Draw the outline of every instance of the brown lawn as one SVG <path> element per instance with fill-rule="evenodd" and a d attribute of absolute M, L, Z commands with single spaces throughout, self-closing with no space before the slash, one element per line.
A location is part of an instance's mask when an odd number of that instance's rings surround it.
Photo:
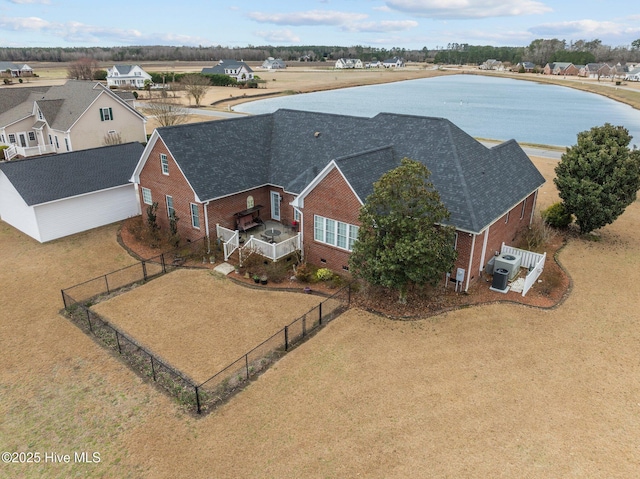
<path fill-rule="evenodd" d="M 206 270 L 183 269 L 175 271 L 131 291 L 98 304 L 92 308 L 110 322 L 123 330 L 198 383 L 203 382 L 313 308 L 325 298 L 313 295 L 254 289 L 237 285 Z"/>

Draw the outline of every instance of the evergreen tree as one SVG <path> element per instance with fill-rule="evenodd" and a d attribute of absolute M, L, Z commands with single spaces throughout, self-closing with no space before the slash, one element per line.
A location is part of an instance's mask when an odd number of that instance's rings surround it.
<path fill-rule="evenodd" d="M 398 290 L 400 302 L 405 302 L 409 285 L 435 284 L 453 267 L 457 254 L 454 248 L 454 227 L 443 225 L 450 215 L 429 179 L 430 172 L 422 163 L 405 158 L 399 167 L 386 173 L 374 185 L 374 191 L 366 200 L 360 212 L 359 219 L 361 226 L 350 259 L 350 269 L 356 277 L 360 277 L 370 283 Z"/>
<path fill-rule="evenodd" d="M 632 138 L 624 127 L 607 124 L 601 127 L 594 127 L 578 134 L 577 144 L 567 149 L 555 170 L 557 176 L 554 180 L 564 204 L 566 212 L 574 215 L 582 233 L 587 233 L 611 223 L 636 199 L 637 192 L 640 187 L 640 151 L 636 149 L 630 150 L 629 145 Z"/>

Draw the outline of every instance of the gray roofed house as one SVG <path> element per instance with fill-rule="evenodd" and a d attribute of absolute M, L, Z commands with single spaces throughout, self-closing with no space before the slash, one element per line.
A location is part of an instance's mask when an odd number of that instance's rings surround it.
<path fill-rule="evenodd" d="M 138 184 L 163 207 L 158 198 L 170 197 L 178 217 L 188 217 L 198 208 L 198 225 L 198 229 L 183 222 L 181 237 L 195 239 L 213 234 L 214 224 L 235 229 L 234 216 L 250 208 L 254 203 L 272 209 L 265 217 L 286 223 L 302 217 L 304 235 L 303 240 L 311 255 L 329 261 L 333 253 L 317 253 L 323 246 L 314 243 L 313 218 L 329 218 L 356 226 L 358 210 L 382 174 L 396 167 L 404 157 L 420 161 L 432 172 L 431 180 L 451 214 L 450 222 L 461 234 L 460 245 L 470 251 L 460 256 L 466 268 L 484 265 L 484 255 L 500 249 L 500 241 L 512 242 L 516 229 L 527 226 L 531 220 L 537 191 L 545 180 L 518 144 L 513 139 L 493 148 L 487 148 L 446 119 L 386 113 L 378 114 L 372 118 L 279 109 L 275 113 L 195 124 L 159 128 L 153 134 L 131 180 Z M 482 244 L 482 257 L 465 238 L 474 238 Z M 495 228 L 501 220 L 509 228 Z M 160 219 L 167 215 L 159 210 Z M 192 203 L 181 203 L 186 198 Z"/>
<path fill-rule="evenodd" d="M 203 68 L 201 72 L 203 74 L 221 74 L 230 76 L 241 82 L 252 80 L 254 76 L 253 71 L 245 62 L 231 59 L 221 59 L 218 64 L 212 67 Z"/>
<path fill-rule="evenodd" d="M 16 156 L 26 157 L 48 153 L 63 152 L 97 147 L 104 144 L 106 135 L 119 134 L 123 142 L 137 141 L 142 142 L 146 141 L 145 117 L 136 111 L 130 103 L 122 99 L 99 82 L 69 80 L 61 86 L 39 87 L 22 87 L 9 89 L 0 89 L 0 144 L 9 145 L 9 149 L 5 150 L 5 158 L 10 159 Z"/>
<path fill-rule="evenodd" d="M 33 69 L 26 64 L 18 65 L 12 62 L 0 61 L 0 76 L 20 77 L 24 77 L 33 76 Z"/>
<path fill-rule="evenodd" d="M 134 185 L 128 181 L 144 147 L 138 142 L 130 143 L 0 163 L 0 218 L 41 242 L 47 241 L 118 221 L 139 214 L 140 210 Z"/>
<path fill-rule="evenodd" d="M 263 63 L 261 66 L 262 69 L 270 70 L 285 69 L 286 65 L 284 61 L 281 58 L 275 59 L 272 57 L 268 57 Z"/>

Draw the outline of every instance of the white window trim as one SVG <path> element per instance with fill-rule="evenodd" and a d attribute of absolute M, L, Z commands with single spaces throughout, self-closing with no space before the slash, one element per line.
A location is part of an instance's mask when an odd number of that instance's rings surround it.
<path fill-rule="evenodd" d="M 192 227 L 196 229 L 200 229 L 200 222 L 198 205 L 194 203 L 190 203 L 191 220 L 192 226 Z M 197 220 L 198 225 L 196 225 L 194 220 Z"/>
<path fill-rule="evenodd" d="M 162 153 L 160 154 L 161 166 L 162 174 L 168 176 L 169 174 L 169 168 L 168 157 L 166 154 Z"/>
<path fill-rule="evenodd" d="M 521 212 L 520 219 L 523 219 L 525 215 L 526 205 L 526 198 L 525 199 L 522 203 L 522 207 Z"/>
<path fill-rule="evenodd" d="M 153 203 L 152 197 L 152 193 L 150 189 L 143 187 L 142 188 L 142 193 L 143 203 L 148 205 L 152 205 Z"/>
<path fill-rule="evenodd" d="M 357 239 L 359 228 L 358 226 L 318 215 L 314 215 L 314 240 L 320 243 L 326 244 L 345 251 L 351 252 L 353 244 Z M 338 246 L 338 236 L 339 224 L 345 225 L 346 237 L 346 247 Z M 327 239 L 327 225 L 329 222 L 333 222 L 332 238 Z M 317 225 L 320 220 L 321 225 L 319 228 Z"/>
<path fill-rule="evenodd" d="M 172 214 L 171 215 L 172 211 L 174 216 L 175 216 L 175 207 L 173 201 L 173 197 L 169 195 L 165 195 L 165 200 L 167 212 L 168 217 L 171 218 Z"/>

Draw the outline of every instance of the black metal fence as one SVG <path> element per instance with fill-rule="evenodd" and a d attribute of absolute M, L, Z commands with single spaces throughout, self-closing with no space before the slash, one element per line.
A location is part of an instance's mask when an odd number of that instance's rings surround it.
<path fill-rule="evenodd" d="M 137 284 L 141 284 L 149 280 L 162 275 L 184 265 L 187 260 L 197 261 L 204 260 L 208 261 L 207 237 L 187 243 L 183 246 L 123 268 L 92 279 L 66 289 L 62 290 L 62 297 L 65 309 L 76 303 L 93 304 L 100 300 L 101 296 L 108 295 L 116 291 L 121 291 Z"/>
<path fill-rule="evenodd" d="M 243 388 L 250 380 L 266 370 L 277 360 L 312 334 L 347 310 L 350 303 L 351 285 L 349 284 L 338 291 L 305 314 L 291 323 L 208 379 L 195 387 L 196 405 L 196 410 L 199 414 L 215 407 Z"/>
<path fill-rule="evenodd" d="M 110 323 L 89 308 L 110 294 L 125 291 L 134 285 L 160 276 L 180 266 L 170 252 L 63 290 L 62 294 L 66 315 L 81 329 L 97 338 L 106 347 L 119 353 L 134 370 L 146 377 L 151 378 L 184 405 L 191 407 L 199 414 L 209 411 L 243 388 L 250 380 L 266 370 L 269 366 L 320 328 L 348 309 L 350 302 L 351 286 L 347 285 L 309 311 L 205 381 L 199 384 L 139 343 L 125 332 Z"/>

